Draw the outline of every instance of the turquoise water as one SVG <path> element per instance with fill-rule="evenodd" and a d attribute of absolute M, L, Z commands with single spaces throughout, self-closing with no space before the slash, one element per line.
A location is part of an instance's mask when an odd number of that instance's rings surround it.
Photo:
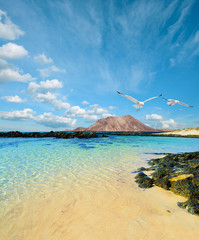
<path fill-rule="evenodd" d="M 9 201 L 16 198 L 20 198 L 27 193 L 36 189 L 41 189 L 46 186 L 54 187 L 55 190 L 63 189 L 65 185 L 82 184 L 80 183 L 88 184 L 101 178 L 108 179 L 122 171 L 133 171 L 144 164 L 153 156 L 153 153 L 160 153 L 165 152 L 176 153 L 192 151 L 199 151 L 199 139 L 189 138 L 152 137 L 136 136 L 111 136 L 107 138 L 89 139 L 76 139 L 28 138 L 0 138 L 0 193 L 1 203 Z"/>

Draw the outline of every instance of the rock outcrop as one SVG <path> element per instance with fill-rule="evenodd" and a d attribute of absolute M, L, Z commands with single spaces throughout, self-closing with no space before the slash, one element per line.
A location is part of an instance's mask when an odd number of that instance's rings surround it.
<path fill-rule="evenodd" d="M 180 195 L 188 199 L 186 202 L 178 202 L 177 205 L 182 208 L 187 210 L 191 214 L 199 215 L 199 152 L 191 152 L 193 153 L 173 154 L 167 154 L 165 157 L 151 160 L 147 163 L 152 167 L 146 168 L 143 167 L 139 169 L 139 173 L 135 177 L 136 181 L 139 185 L 139 187 L 144 188 L 149 188 L 155 185 L 162 188 L 166 190 L 170 190 L 176 194 Z M 150 177 L 142 172 L 147 171 L 151 172 Z"/>

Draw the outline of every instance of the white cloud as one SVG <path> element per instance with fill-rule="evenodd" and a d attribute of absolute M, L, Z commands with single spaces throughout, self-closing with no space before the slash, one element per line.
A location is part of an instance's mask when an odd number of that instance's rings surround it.
<path fill-rule="evenodd" d="M 43 53 L 44 54 L 39 54 L 39 55 L 34 57 L 34 60 L 40 64 L 42 65 L 43 64 L 48 64 L 53 62 L 52 58 L 47 58 L 45 54 Z"/>
<path fill-rule="evenodd" d="M 70 108 L 70 104 L 66 102 L 64 102 L 60 100 L 55 99 L 52 103 L 54 105 L 55 109 L 59 110 L 66 109 Z"/>
<path fill-rule="evenodd" d="M 163 116 L 156 114 L 152 114 L 150 115 L 145 115 L 145 119 L 148 121 L 150 121 L 150 126 L 156 129 L 160 128 L 165 129 L 175 129 L 181 127 L 185 126 L 184 125 L 183 123 L 178 123 L 173 119 L 163 120 Z"/>
<path fill-rule="evenodd" d="M 56 128 L 67 127 L 71 127 L 75 126 L 76 120 L 76 119 L 69 118 L 60 116 L 54 115 L 51 113 L 46 113 L 39 115 L 35 116 L 36 112 L 35 112 L 31 109 L 26 109 L 19 111 L 21 110 L 6 112 L 0 112 L 0 119 L 18 121 L 26 121 L 31 120 L 36 122 L 47 127 Z"/>
<path fill-rule="evenodd" d="M 43 114 L 38 116 L 34 118 L 35 122 L 36 122 L 43 125 L 47 127 L 56 128 L 67 127 L 71 127 L 75 126 L 76 121 L 75 119 L 59 116 L 54 115 L 51 113 L 45 113 Z"/>
<path fill-rule="evenodd" d="M 14 70 L 9 68 L 4 68 L 6 69 L 0 69 L 0 83 L 8 82 L 12 81 L 21 82 L 26 82 L 35 80 L 36 79 L 32 77 L 29 73 L 25 74 L 23 74 L 19 73 L 19 70 L 17 69 Z"/>
<path fill-rule="evenodd" d="M 7 15 L 7 13 L 1 10 L 0 11 L 0 38 L 10 40 L 14 40 L 18 38 L 23 35 L 24 35 L 24 33 L 18 26 L 13 23 Z"/>
<path fill-rule="evenodd" d="M 99 116 L 95 115 L 93 115 L 85 114 L 83 118 L 86 122 L 93 122 L 98 120 L 99 118 Z"/>
<path fill-rule="evenodd" d="M 35 93 L 37 93 L 40 88 L 40 85 L 34 82 L 30 82 L 28 86 L 28 92 L 32 94 Z"/>
<path fill-rule="evenodd" d="M 49 80 L 43 81 L 40 82 L 40 87 L 43 89 L 54 90 L 60 88 L 64 87 L 63 86 L 62 82 L 58 81 L 60 80 L 54 79 L 53 80 Z"/>
<path fill-rule="evenodd" d="M 147 120 L 163 120 L 163 117 L 160 115 L 156 114 L 152 114 L 150 115 L 146 115 L 145 118 Z"/>
<path fill-rule="evenodd" d="M 174 121 L 176 120 L 172 119 L 167 120 L 161 121 L 162 125 L 162 128 L 165 129 L 176 129 L 174 128 L 178 127 L 179 124 Z"/>
<path fill-rule="evenodd" d="M 10 64 L 6 61 L 2 59 L 0 59 L 0 70 L 8 68 L 13 68 L 13 65 Z"/>
<path fill-rule="evenodd" d="M 25 50 L 23 46 L 18 45 L 14 43 L 8 42 L 10 43 L 5 44 L 0 47 L 0 58 L 7 59 L 18 59 L 23 57 L 27 55 L 28 54 L 27 50 Z"/>
<path fill-rule="evenodd" d="M 98 104 L 94 104 L 89 106 L 94 109 L 98 108 L 99 105 Z"/>
<path fill-rule="evenodd" d="M 83 105 L 88 105 L 90 103 L 85 100 L 83 101 L 82 102 Z"/>
<path fill-rule="evenodd" d="M 96 114 L 105 114 L 109 111 L 108 110 L 101 108 L 97 108 L 96 110 Z"/>
<path fill-rule="evenodd" d="M 41 81 L 40 83 L 31 82 L 28 87 L 28 91 L 32 96 L 33 99 L 42 103 L 45 103 L 54 105 L 55 109 L 59 110 L 63 109 L 67 109 L 70 108 L 70 104 L 68 103 L 57 99 L 57 95 L 59 94 L 54 93 L 55 89 L 56 90 L 63 87 L 63 83 L 56 79 L 54 79 L 52 80 Z M 52 92 L 49 91 L 54 91 Z"/>
<path fill-rule="evenodd" d="M 56 97 L 57 97 L 55 93 L 48 92 L 46 93 L 39 93 L 33 98 L 36 100 L 42 103 L 52 103 L 55 99 L 56 101 Z"/>
<path fill-rule="evenodd" d="M 78 106 L 74 106 L 69 109 L 67 111 L 65 115 L 68 117 L 82 117 L 86 114 L 86 110 L 81 108 Z"/>
<path fill-rule="evenodd" d="M 48 91 L 48 92 L 43 93 L 39 93 L 33 96 L 33 99 L 39 102 L 48 104 L 52 104 L 55 108 L 55 109 L 59 110 L 66 109 L 70 108 L 70 104 L 57 99 L 57 95 L 56 93 L 52 93 Z"/>
<path fill-rule="evenodd" d="M 35 117 L 33 115 L 36 113 L 31 109 L 27 109 L 29 108 L 19 111 L 21 110 L 19 110 L 8 112 L 0 112 L 0 117 L 1 119 L 12 120 L 23 120 L 21 121 L 32 119 Z"/>
<path fill-rule="evenodd" d="M 44 92 L 49 90 L 53 90 L 53 91 L 57 89 L 62 88 L 63 86 L 62 82 L 58 81 L 60 80 L 54 79 L 52 80 L 50 80 L 42 81 L 38 84 L 34 82 L 29 83 L 28 89 L 29 93 L 30 93 L 34 94 L 32 93 Z"/>
<path fill-rule="evenodd" d="M 74 106 L 70 108 L 65 112 L 65 116 L 67 117 L 76 118 L 81 118 L 85 120 L 87 122 L 92 122 L 96 121 L 101 118 L 105 118 L 110 116 L 114 116 L 112 114 L 108 113 L 108 110 L 106 109 L 101 108 L 97 107 L 100 106 L 97 104 L 93 104 L 95 105 L 90 105 L 91 109 L 84 109 L 78 106 Z"/>
<path fill-rule="evenodd" d="M 25 100 L 22 99 L 17 95 L 13 96 L 5 96 L 0 98 L 3 99 L 4 99 L 8 102 L 17 103 L 21 103 L 25 101 Z"/>
<path fill-rule="evenodd" d="M 65 73 L 66 71 L 67 70 L 57 68 L 57 67 L 53 65 L 54 66 L 47 67 L 49 68 L 38 69 L 39 72 L 41 77 L 44 78 L 49 77 L 52 73 L 56 72 Z"/>

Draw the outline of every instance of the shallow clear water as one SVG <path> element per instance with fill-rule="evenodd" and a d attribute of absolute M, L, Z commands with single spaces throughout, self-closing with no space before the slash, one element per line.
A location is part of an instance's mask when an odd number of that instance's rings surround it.
<path fill-rule="evenodd" d="M 127 239 L 164 239 L 166 235 L 168 239 L 198 239 L 199 227 L 198 219 L 190 218 L 189 214 L 176 206 L 177 200 L 171 194 L 168 198 L 168 192 L 164 193 L 159 192 L 154 188 L 146 191 L 140 190 L 134 180 L 135 172 L 138 167 L 146 165 L 148 159 L 160 157 L 153 153 L 197 151 L 199 139 L 184 138 L 151 137 L 137 136 L 111 136 L 107 138 L 89 139 L 72 139 L 32 138 L 0 138 L 0 234 L 2 239 L 9 240 L 57 240 L 64 239 L 71 240 L 116 239 L 120 240 Z M 173 233 L 181 233 L 176 235 Z"/>
<path fill-rule="evenodd" d="M 81 183 L 88 184 L 101 178 L 108 179 L 122 171 L 133 171 L 144 164 L 152 157 L 154 153 L 170 152 L 174 153 L 178 152 L 195 151 L 199 151 L 199 139 L 189 138 L 152 137 L 136 136 L 111 136 L 107 138 L 89 139 L 67 139 L 37 138 L 28 139 L 22 138 L 0 138 L 0 193 L 1 203 L 5 203 L 16 198 L 20 198 L 24 195 L 35 189 L 39 189 L 43 186 L 55 187 L 55 189 L 64 188 L 64 184 L 79 184 Z"/>

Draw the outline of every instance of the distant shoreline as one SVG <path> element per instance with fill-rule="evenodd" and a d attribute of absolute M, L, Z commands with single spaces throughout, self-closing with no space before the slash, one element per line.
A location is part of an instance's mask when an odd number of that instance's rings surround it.
<path fill-rule="evenodd" d="M 154 131 L 153 132 L 147 131 L 142 131 L 144 132 L 138 131 L 88 131 L 90 132 L 84 131 L 64 131 L 36 132 L 22 132 L 18 131 L 0 132 L 0 137 L 18 137 L 37 138 L 35 137 L 42 138 L 48 137 L 61 138 L 66 138 L 64 139 L 71 138 L 90 138 L 105 137 L 109 137 L 106 135 L 131 136 L 145 136 L 166 137 L 176 137 L 195 138 L 199 138 L 199 130 L 192 132 L 194 131 L 180 130 L 175 130 L 170 132 Z"/>

